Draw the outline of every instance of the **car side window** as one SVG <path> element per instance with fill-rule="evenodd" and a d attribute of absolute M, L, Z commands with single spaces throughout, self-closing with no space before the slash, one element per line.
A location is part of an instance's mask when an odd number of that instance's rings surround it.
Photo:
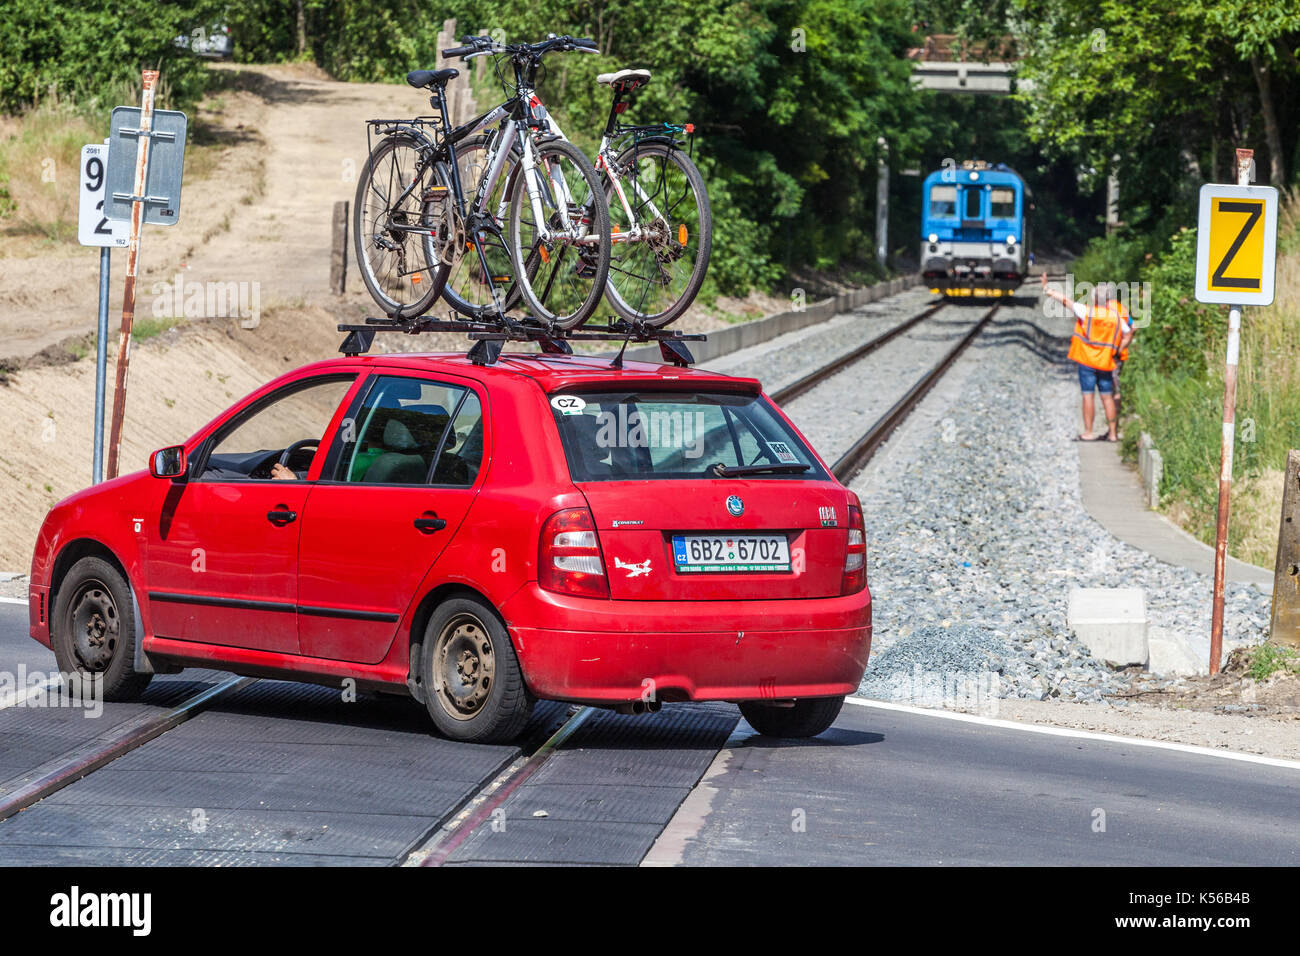
<path fill-rule="evenodd" d="M 199 477 L 202 481 L 269 480 L 277 476 L 304 479 L 331 420 L 355 380 L 355 375 L 336 375 L 295 383 L 271 395 L 219 431 Z M 292 475 L 276 469 L 277 463 L 282 464 Z"/>
<path fill-rule="evenodd" d="M 335 479 L 343 482 L 373 484 L 432 484 L 467 486 L 473 483 L 481 457 L 482 415 L 478 397 L 466 387 L 405 376 L 378 376 L 371 384 L 353 419 L 346 420 L 339 432 L 342 442 Z"/>

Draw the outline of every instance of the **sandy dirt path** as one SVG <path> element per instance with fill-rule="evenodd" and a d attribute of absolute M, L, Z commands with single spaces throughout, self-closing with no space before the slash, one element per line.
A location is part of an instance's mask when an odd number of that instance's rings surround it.
<path fill-rule="evenodd" d="M 403 85 L 340 83 L 304 65 L 243 66 L 217 65 L 219 87 L 199 111 L 207 139 L 226 148 L 215 169 L 202 179 L 185 182 L 179 224 L 173 227 L 148 226 L 142 239 L 137 317 L 173 313 L 175 276 L 182 274 L 187 293 L 194 283 L 255 283 L 260 306 L 309 303 L 327 298 L 333 202 L 352 199 L 357 173 L 366 158 L 365 118 L 414 114 L 427 105 L 419 93 Z M 98 252 L 73 244 L 0 260 L 0 358 L 24 359 L 71 336 L 92 332 L 96 323 Z M 126 252 L 114 249 L 110 328 L 114 331 L 119 321 Z M 360 287 L 355 272 L 349 284 Z"/>

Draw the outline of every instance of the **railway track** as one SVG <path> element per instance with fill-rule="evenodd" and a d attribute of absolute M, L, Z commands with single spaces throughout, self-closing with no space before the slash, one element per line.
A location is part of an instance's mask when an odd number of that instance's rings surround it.
<path fill-rule="evenodd" d="M 386 852 L 389 865 L 439 866 L 475 859 L 473 852 L 483 853 L 482 837 L 508 810 L 511 821 L 518 821 L 530 789 L 557 785 L 538 782 L 558 776 L 548 764 L 572 757 L 578 743 L 597 748 L 632 724 L 642 736 L 651 725 L 666 726 L 679 738 L 685 726 L 715 737 L 719 746 L 736 722 L 734 713 L 708 712 L 706 704 L 687 708 L 668 708 L 651 720 L 631 718 L 591 707 L 577 707 L 565 716 L 557 707 L 534 727 L 520 748 L 498 748 L 491 759 L 480 762 L 460 794 L 439 805 L 432 801 L 423 808 L 408 837 L 390 845 Z M 279 684 L 246 677 L 230 677 L 130 716 L 18 774 L 0 778 L 0 830 L 28 817 L 24 811 L 49 810 L 60 801 L 49 800 L 88 778 L 147 745 L 165 748 L 179 729 L 201 715 L 239 709 L 238 701 L 250 691 Z M 1002 302 L 995 304 L 836 461 L 831 469 L 841 481 L 849 481 L 991 321 Z M 810 391 L 938 313 L 949 302 L 943 299 L 772 393 L 777 403 L 786 403 Z M 687 793 L 697 777 L 682 780 Z"/>
<path fill-rule="evenodd" d="M 1005 303 L 1005 299 L 1000 299 L 987 309 L 966 333 L 882 415 L 841 454 L 832 465 L 832 471 L 839 481 L 846 483 L 869 462 L 871 458 L 892 433 L 933 388 L 957 359 L 989 324 Z M 856 347 L 841 354 L 794 381 L 773 391 L 770 396 L 777 404 L 783 406 L 821 386 L 829 380 L 933 316 L 951 302 L 945 299 L 930 304 L 923 310 Z"/>

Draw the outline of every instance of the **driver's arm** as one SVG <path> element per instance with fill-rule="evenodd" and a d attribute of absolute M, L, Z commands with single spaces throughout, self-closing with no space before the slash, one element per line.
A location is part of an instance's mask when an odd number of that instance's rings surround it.
<path fill-rule="evenodd" d="M 290 469 L 277 461 L 272 466 L 270 470 L 271 478 L 279 480 L 297 480 L 297 475 Z"/>

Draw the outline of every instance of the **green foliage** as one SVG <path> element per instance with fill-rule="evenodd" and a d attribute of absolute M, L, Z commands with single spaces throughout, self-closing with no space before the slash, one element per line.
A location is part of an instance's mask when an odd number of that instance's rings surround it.
<path fill-rule="evenodd" d="M 6 175 L 0 174 L 0 220 L 7 218 L 13 214 L 17 209 L 17 205 L 12 196 L 9 186 L 9 180 Z"/>
<path fill-rule="evenodd" d="M 182 107 L 194 101 L 203 89 L 203 70 L 196 60 L 173 46 L 174 37 L 187 30 L 191 9 L 185 5 L 151 0 L 61 0 L 58 4 L 39 0 L 8 0 L 0 24 L 0 110 L 14 112 L 53 95 L 86 103 L 95 101 L 101 109 L 113 106 L 123 90 L 138 88 L 141 68 L 160 69 L 164 75 L 157 104 L 161 107 Z"/>
<path fill-rule="evenodd" d="M 1277 673 L 1300 675 L 1300 653 L 1292 649 L 1265 643 L 1251 650 L 1247 671 L 1248 675 L 1258 681 L 1265 680 Z"/>
<path fill-rule="evenodd" d="M 1136 225 L 1153 223 L 1182 199 L 1189 173 L 1226 175 L 1231 166 L 1231 148 L 1244 142 L 1265 148 L 1268 137 L 1263 115 L 1264 94 L 1252 70 L 1252 56 L 1275 66 L 1269 95 L 1281 125 L 1280 140 L 1284 159 L 1295 153 L 1298 130 L 1294 105 L 1300 90 L 1300 65 L 1294 53 L 1300 42 L 1300 10 L 1292 0 L 1219 0 L 1204 4 L 1175 4 L 1151 0 L 1012 0 L 1010 23 L 1025 58 L 1019 74 L 1033 84 L 1018 97 L 1029 107 L 1032 137 L 1054 154 L 1070 155 L 1099 182 L 1115 165 L 1122 183 L 1141 183 L 1140 191 L 1121 193 L 1125 220 Z"/>

